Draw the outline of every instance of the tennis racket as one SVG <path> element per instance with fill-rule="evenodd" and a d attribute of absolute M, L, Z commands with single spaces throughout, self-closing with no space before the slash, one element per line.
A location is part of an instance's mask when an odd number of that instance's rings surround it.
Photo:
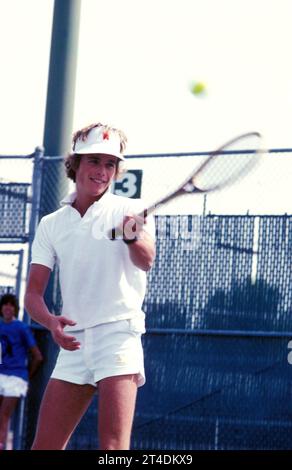
<path fill-rule="evenodd" d="M 258 163 L 264 151 L 263 146 L 263 140 L 261 134 L 257 132 L 249 132 L 232 139 L 217 149 L 209 153 L 203 163 L 190 174 L 177 188 L 160 199 L 137 215 L 144 218 L 155 211 L 159 207 L 182 195 L 191 194 L 201 194 L 216 191 L 233 184 L 251 171 Z M 114 240 L 117 235 L 122 235 L 121 228 L 113 228 L 109 233 L 109 238 Z"/>

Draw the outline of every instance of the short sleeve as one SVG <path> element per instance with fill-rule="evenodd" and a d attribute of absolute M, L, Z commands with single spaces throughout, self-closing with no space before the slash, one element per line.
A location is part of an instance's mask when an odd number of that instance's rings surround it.
<path fill-rule="evenodd" d="M 34 240 L 32 246 L 32 253 L 31 264 L 40 264 L 48 267 L 53 270 L 56 259 L 56 254 L 48 233 L 48 228 L 46 225 L 46 219 L 42 219 L 38 226 Z"/>
<path fill-rule="evenodd" d="M 22 336 L 25 344 L 28 349 L 32 348 L 32 347 L 36 346 L 36 341 L 29 326 L 25 324 L 22 324 L 23 328 L 22 329 Z"/>

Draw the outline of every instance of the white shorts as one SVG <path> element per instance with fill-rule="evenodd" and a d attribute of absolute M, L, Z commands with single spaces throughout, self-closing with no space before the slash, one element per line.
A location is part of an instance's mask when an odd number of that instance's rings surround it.
<path fill-rule="evenodd" d="M 25 397 L 27 393 L 28 387 L 28 382 L 21 378 L 16 376 L 4 375 L 6 374 L 0 374 L 0 396 L 9 397 Z"/>
<path fill-rule="evenodd" d="M 137 317 L 133 319 L 124 320 L 98 325 L 94 327 L 83 330 L 70 332 L 81 344 L 80 350 L 70 351 L 61 349 L 54 369 L 51 378 L 58 379 L 78 384 L 88 384 L 96 386 L 99 381 L 105 378 L 115 376 L 131 374 L 138 374 L 138 387 L 142 386 L 145 382 L 144 361 L 143 350 L 141 340 L 141 335 L 145 333 L 144 318 Z"/>

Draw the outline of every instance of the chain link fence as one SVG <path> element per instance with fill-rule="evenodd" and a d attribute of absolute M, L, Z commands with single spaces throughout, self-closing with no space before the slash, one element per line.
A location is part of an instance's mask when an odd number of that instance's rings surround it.
<path fill-rule="evenodd" d="M 32 186 L 34 162 L 35 153 L 30 155 L 8 156 L 0 155 L 0 290 L 2 293 L 9 292 L 13 292 L 20 297 L 22 307 L 22 295 L 26 274 L 28 250 L 30 238 L 30 226 L 32 207 Z M 24 310 L 21 309 L 21 316 Z"/>

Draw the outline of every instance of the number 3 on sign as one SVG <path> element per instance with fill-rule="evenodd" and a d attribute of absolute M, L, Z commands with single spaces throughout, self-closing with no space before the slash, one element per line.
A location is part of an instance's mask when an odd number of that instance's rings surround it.
<path fill-rule="evenodd" d="M 140 198 L 141 194 L 142 170 L 128 170 L 128 172 L 123 175 L 122 179 L 115 182 L 113 190 L 114 194 L 131 198 Z"/>

